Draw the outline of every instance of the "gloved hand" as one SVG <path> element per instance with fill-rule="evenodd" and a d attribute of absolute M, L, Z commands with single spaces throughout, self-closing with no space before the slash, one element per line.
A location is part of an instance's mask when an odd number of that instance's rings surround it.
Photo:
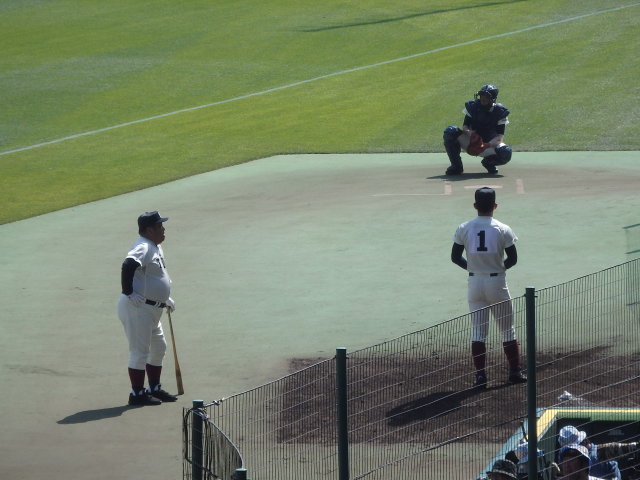
<path fill-rule="evenodd" d="M 488 148 L 488 145 L 484 143 L 481 136 L 474 132 L 471 134 L 469 146 L 467 148 L 467 153 L 473 156 L 477 156 L 481 153 Z"/>
<path fill-rule="evenodd" d="M 170 313 L 173 313 L 175 310 L 175 303 L 174 301 L 170 296 L 165 303 L 166 303 L 166 306 Z"/>
<path fill-rule="evenodd" d="M 134 305 L 138 307 L 144 305 L 146 301 L 144 297 L 139 294 L 135 292 L 132 292 L 128 297 L 128 298 Z"/>

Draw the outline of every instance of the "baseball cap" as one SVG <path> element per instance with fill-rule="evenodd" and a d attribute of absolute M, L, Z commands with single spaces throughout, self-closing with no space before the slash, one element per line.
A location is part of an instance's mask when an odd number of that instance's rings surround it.
<path fill-rule="evenodd" d="M 589 453 L 586 447 L 579 445 L 573 444 L 562 447 L 560 451 L 559 456 L 562 461 L 567 452 L 571 451 L 572 452 L 578 452 L 580 456 L 584 457 L 588 461 L 590 460 Z"/>
<path fill-rule="evenodd" d="M 587 435 L 585 431 L 580 431 L 574 426 L 569 425 L 564 427 L 559 431 L 558 436 L 558 442 L 561 447 L 568 445 L 575 444 L 580 444 L 585 439 Z"/>
<path fill-rule="evenodd" d="M 495 202 L 496 195 L 494 190 L 489 187 L 483 187 L 476 190 L 475 193 L 475 202 L 479 210 L 491 210 Z"/>
<path fill-rule="evenodd" d="M 486 473 L 497 473 L 505 475 L 512 478 L 517 479 L 517 469 L 516 465 L 512 462 L 508 460 L 504 459 L 505 460 L 497 460 L 493 465 L 491 469 Z"/>
<path fill-rule="evenodd" d="M 141 229 L 154 225 L 158 223 L 162 223 L 168 220 L 168 218 L 164 218 L 159 215 L 158 211 L 153 211 L 151 212 L 146 212 L 142 214 L 138 217 L 138 225 L 139 229 Z"/>

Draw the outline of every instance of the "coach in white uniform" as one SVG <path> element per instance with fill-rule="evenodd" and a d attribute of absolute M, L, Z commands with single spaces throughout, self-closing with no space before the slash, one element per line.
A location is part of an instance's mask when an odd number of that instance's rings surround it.
<path fill-rule="evenodd" d="M 452 262 L 469 271 L 468 288 L 468 300 L 472 323 L 472 343 L 471 347 L 476 376 L 473 387 L 486 389 L 487 377 L 485 369 L 486 361 L 486 348 L 485 344 L 489 326 L 489 311 L 490 309 L 502 334 L 503 348 L 509 364 L 509 372 L 508 381 L 512 383 L 525 383 L 527 377 L 523 374 L 520 359 L 520 349 L 517 341 L 513 324 L 513 313 L 510 295 L 506 281 L 506 270 L 517 264 L 516 236 L 509 226 L 493 218 L 493 213 L 497 206 L 495 202 L 495 191 L 487 186 L 476 190 L 474 207 L 479 214 L 476 218 L 462 224 L 458 227 L 454 236 L 451 257 Z M 466 250 L 467 259 L 462 256 Z"/>
<path fill-rule="evenodd" d="M 171 280 L 167 271 L 161 244 L 165 238 L 165 229 L 163 224 L 169 218 L 162 218 L 157 211 L 144 213 L 138 217 L 138 229 L 140 237 L 133 243 L 122 265 L 121 283 L 122 291 L 118 303 L 118 315 L 123 325 L 129 344 L 129 360 L 128 369 L 132 390 L 129 396 L 129 405 L 157 405 L 163 402 L 176 402 L 177 397 L 163 390 L 160 382 L 163 360 L 166 350 L 166 344 L 160 320 L 164 307 L 172 311 L 176 308 L 174 302 L 170 295 Z M 144 389 L 145 371 L 148 377 L 149 389 Z"/>

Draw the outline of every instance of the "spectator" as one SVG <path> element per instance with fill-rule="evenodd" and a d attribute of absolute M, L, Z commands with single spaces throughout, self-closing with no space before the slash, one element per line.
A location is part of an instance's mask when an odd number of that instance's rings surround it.
<path fill-rule="evenodd" d="M 491 469 L 492 470 L 487 471 L 488 479 L 491 480 L 517 480 L 518 478 L 516 472 L 516 465 L 512 462 L 508 460 L 504 459 L 495 461 Z"/>
<path fill-rule="evenodd" d="M 589 470 L 590 461 L 589 454 L 585 446 L 573 444 L 561 448 L 559 456 L 560 462 L 560 469 L 561 475 L 560 479 L 565 480 L 602 480 L 601 477 L 597 477 L 590 475 Z"/>
<path fill-rule="evenodd" d="M 518 459 L 516 463 L 517 471 L 518 480 L 527 480 L 529 475 L 528 454 L 528 445 L 524 440 L 513 450 L 514 456 Z M 559 475 L 559 466 L 554 462 L 549 464 L 544 456 L 544 452 L 540 450 L 537 451 L 538 463 L 538 480 L 545 480 L 551 478 L 557 478 Z M 546 470 L 549 473 L 545 473 Z"/>
<path fill-rule="evenodd" d="M 590 460 L 590 473 L 594 476 L 609 480 L 621 480 L 621 475 L 618 463 L 616 459 L 626 455 L 632 454 L 638 451 L 638 443 L 621 443 L 615 442 L 603 444 L 594 444 L 588 438 L 586 432 L 578 430 L 576 427 L 569 425 L 562 428 L 558 435 L 558 442 L 561 448 L 573 444 L 581 445 L 587 449 Z"/>

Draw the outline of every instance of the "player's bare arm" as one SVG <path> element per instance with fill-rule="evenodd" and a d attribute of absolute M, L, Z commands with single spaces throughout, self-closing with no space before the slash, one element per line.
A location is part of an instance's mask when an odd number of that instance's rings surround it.
<path fill-rule="evenodd" d="M 464 251 L 464 245 L 461 245 L 454 242 L 452 247 L 451 254 L 451 261 L 461 267 L 462 269 L 467 270 L 467 261 L 462 255 Z"/>

